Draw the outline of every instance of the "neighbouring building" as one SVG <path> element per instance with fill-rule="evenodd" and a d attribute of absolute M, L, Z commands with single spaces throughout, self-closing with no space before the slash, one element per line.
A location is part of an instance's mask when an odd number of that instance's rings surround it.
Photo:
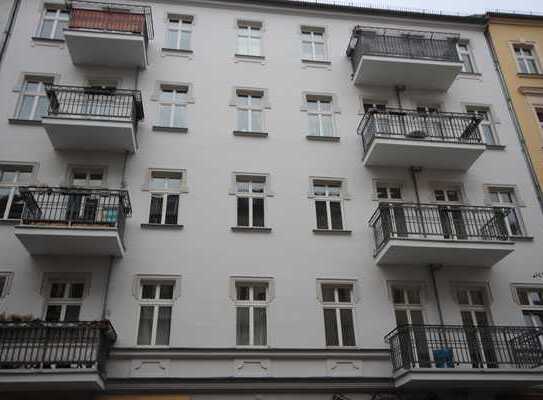
<path fill-rule="evenodd" d="M 537 398 L 543 381 L 543 217 L 486 38 L 485 16 L 454 16 L 280 0 L 225 0 L 133 1 L 128 4 L 26 0 L 20 4 L 0 73 L 0 386 L 1 399 L 311 400 L 476 400 Z"/>

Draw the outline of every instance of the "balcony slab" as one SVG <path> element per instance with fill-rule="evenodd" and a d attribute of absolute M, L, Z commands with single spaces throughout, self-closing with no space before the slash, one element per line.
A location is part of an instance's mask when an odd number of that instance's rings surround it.
<path fill-rule="evenodd" d="M 70 370 L 48 369 L 18 369 L 8 370 L 0 369 L 0 392 L 9 391 L 58 391 L 62 390 L 85 391 L 96 391 L 103 390 L 105 386 L 104 381 L 100 374 L 95 370 Z"/>

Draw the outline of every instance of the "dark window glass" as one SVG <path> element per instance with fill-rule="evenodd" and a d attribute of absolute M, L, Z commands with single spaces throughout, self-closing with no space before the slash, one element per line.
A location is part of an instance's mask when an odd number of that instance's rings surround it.
<path fill-rule="evenodd" d="M 20 195 L 18 190 L 16 190 L 12 201 L 10 210 L 8 216 L 8 218 L 13 219 L 19 219 L 21 218 L 24 206 L 24 202 L 22 196 Z M 2 200 L 0 198 L 0 219 L 2 215 L 2 208 L 3 208 L 1 204 Z"/>
<path fill-rule="evenodd" d="M 317 229 L 328 229 L 328 222 L 327 217 L 326 202 L 324 201 L 316 201 L 315 205 L 316 209 Z"/>
<path fill-rule="evenodd" d="M 336 229 L 340 230 L 343 229 L 342 218 L 341 206 L 340 202 L 330 202 L 330 209 L 331 217 L 332 229 Z"/>
<path fill-rule="evenodd" d="M 178 211 L 179 199 L 179 195 L 168 195 L 167 198 L 165 224 L 177 224 L 178 220 Z"/>
<path fill-rule="evenodd" d="M 79 305 L 67 305 L 66 307 L 66 311 L 64 320 L 67 321 L 79 321 L 80 310 L 81 306 Z"/>
<path fill-rule="evenodd" d="M 258 227 L 264 227 L 264 199 L 262 198 L 253 198 L 253 226 Z"/>
<path fill-rule="evenodd" d="M 143 284 L 142 287 L 142 299 L 154 299 L 155 297 L 156 289 L 156 285 L 152 284 Z"/>
<path fill-rule="evenodd" d="M 48 321 L 59 321 L 61 316 L 61 306 L 59 305 L 49 305 L 47 308 L 45 320 Z"/>
<path fill-rule="evenodd" d="M 69 297 L 72 298 L 78 299 L 83 297 L 84 288 L 84 284 L 82 283 L 74 283 L 71 285 Z"/>
<path fill-rule="evenodd" d="M 351 292 L 350 288 L 344 287 L 339 287 L 338 290 L 338 298 L 339 302 L 351 302 Z"/>
<path fill-rule="evenodd" d="M 340 311 L 342 331 L 343 341 L 343 346 L 354 346 L 355 344 L 354 326 L 352 310 L 350 309 L 341 309 Z"/>
<path fill-rule="evenodd" d="M 519 289 L 518 291 L 518 295 L 519 301 L 521 305 L 529 305 L 529 303 L 528 294 L 526 290 Z"/>
<path fill-rule="evenodd" d="M 333 302 L 335 301 L 334 294 L 334 287 L 326 285 L 323 285 L 322 288 L 322 293 L 323 301 L 328 302 Z"/>
<path fill-rule="evenodd" d="M 140 319 L 139 323 L 138 332 L 137 345 L 151 345 L 152 329 L 153 322 L 154 306 L 142 306 L 140 310 Z"/>
<path fill-rule="evenodd" d="M 267 328 L 266 309 L 262 307 L 254 308 L 253 312 L 254 314 L 254 345 L 266 345 L 267 339 Z"/>
<path fill-rule="evenodd" d="M 254 286 L 253 290 L 253 294 L 254 300 L 259 301 L 265 301 L 266 299 L 266 286 Z"/>
<path fill-rule="evenodd" d="M 172 299 L 173 297 L 174 285 L 170 284 L 162 284 L 161 286 L 160 284 L 159 298 L 162 299 Z"/>
<path fill-rule="evenodd" d="M 171 322 L 171 316 L 172 306 L 162 306 L 158 308 L 158 314 L 156 336 L 156 345 L 169 345 L 170 334 Z"/>
<path fill-rule="evenodd" d="M 50 298 L 63 298 L 64 296 L 66 284 L 64 283 L 53 283 L 51 286 Z"/>
<path fill-rule="evenodd" d="M 162 211 L 163 197 L 160 195 L 152 195 L 151 200 L 150 212 L 149 217 L 149 223 L 161 224 Z"/>
<path fill-rule="evenodd" d="M 324 309 L 324 320 L 325 326 L 326 346 L 338 346 L 339 344 L 337 328 L 336 311 L 335 309 Z"/>
<path fill-rule="evenodd" d="M 244 197 L 238 197 L 237 202 L 237 225 L 240 226 L 249 226 L 249 199 Z"/>
<path fill-rule="evenodd" d="M 236 309 L 237 315 L 237 319 L 236 330 L 237 332 L 236 337 L 236 341 L 237 345 L 249 345 L 249 307 L 239 307 Z"/>
<path fill-rule="evenodd" d="M 245 301 L 249 300 L 249 287 L 247 286 L 238 285 L 237 288 L 237 300 L 245 300 Z"/>

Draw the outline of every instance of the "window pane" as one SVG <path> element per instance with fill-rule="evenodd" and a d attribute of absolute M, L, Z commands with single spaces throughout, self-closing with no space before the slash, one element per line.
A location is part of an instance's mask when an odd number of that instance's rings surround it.
<path fill-rule="evenodd" d="M 522 289 L 518 289 L 518 295 L 519 301 L 521 305 L 529 305 L 528 294 L 528 292 L 527 291 Z"/>
<path fill-rule="evenodd" d="M 484 296 L 482 291 L 480 290 L 470 290 L 472 304 L 475 305 L 483 305 L 485 304 L 484 300 Z"/>
<path fill-rule="evenodd" d="M 474 72 L 473 66 L 471 60 L 471 58 L 469 54 L 462 54 L 461 57 L 462 60 L 464 65 L 463 64 L 463 68 L 464 72 L 470 73 Z"/>
<path fill-rule="evenodd" d="M 154 284 L 143 284 L 142 287 L 142 299 L 154 299 L 156 294 L 156 285 Z"/>
<path fill-rule="evenodd" d="M 160 97 L 160 101 L 163 102 L 172 102 L 174 99 L 174 95 L 173 90 L 169 89 L 161 89 Z"/>
<path fill-rule="evenodd" d="M 139 322 L 137 344 L 140 345 L 151 345 L 152 327 L 153 322 L 154 306 L 142 306 L 140 312 L 140 318 Z"/>
<path fill-rule="evenodd" d="M 34 102 L 34 96 L 24 96 L 21 104 L 18 116 L 18 118 L 23 119 L 31 119 L 32 117 L 32 110 Z"/>
<path fill-rule="evenodd" d="M 6 289 L 7 277 L 5 276 L 0 276 L 0 296 L 3 296 Z"/>
<path fill-rule="evenodd" d="M 177 224 L 178 222 L 178 211 L 179 199 L 179 195 L 168 195 L 167 198 L 166 209 L 165 224 Z"/>
<path fill-rule="evenodd" d="M 491 125 L 487 124 L 481 124 L 480 127 L 483 142 L 487 144 L 495 144 L 495 142 Z"/>
<path fill-rule="evenodd" d="M 243 285 L 237 285 L 236 292 L 237 290 L 237 300 L 245 300 L 245 301 L 249 300 L 249 286 Z"/>
<path fill-rule="evenodd" d="M 506 218 L 509 227 L 511 232 L 511 235 L 517 236 L 522 235 L 522 231 L 520 223 L 515 209 L 511 209 L 509 213 Z"/>
<path fill-rule="evenodd" d="M 160 285 L 159 294 L 159 298 L 162 299 L 172 299 L 173 297 L 174 284 L 162 284 Z"/>
<path fill-rule="evenodd" d="M 404 296 L 404 290 L 400 288 L 394 288 L 392 289 L 393 303 L 396 304 L 404 304 L 405 301 Z"/>
<path fill-rule="evenodd" d="M 45 319 L 47 321 L 60 321 L 61 313 L 61 306 L 59 305 L 50 305 L 47 307 Z"/>
<path fill-rule="evenodd" d="M 393 199 L 401 199 L 401 189 L 398 187 L 391 187 L 390 190 L 390 198 Z"/>
<path fill-rule="evenodd" d="M 315 43 L 315 58 L 318 59 L 323 59 L 325 58 L 324 49 L 324 44 L 322 43 Z"/>
<path fill-rule="evenodd" d="M 543 301 L 542 292 L 540 291 L 534 290 L 530 290 L 529 292 L 529 296 L 532 304 L 535 305 L 539 305 L 537 306 L 543 305 Z"/>
<path fill-rule="evenodd" d="M 342 331 L 343 341 L 343 346 L 354 346 L 355 344 L 354 326 L 352 310 L 350 309 L 341 309 L 340 311 Z"/>
<path fill-rule="evenodd" d="M 469 303 L 467 292 L 466 290 L 459 290 L 458 293 L 458 300 L 459 304 L 464 305 L 468 305 Z"/>
<path fill-rule="evenodd" d="M 184 106 L 178 105 L 177 104 L 174 108 L 174 115 L 173 126 L 176 127 L 185 127 Z"/>
<path fill-rule="evenodd" d="M 259 56 L 260 54 L 260 39 L 258 38 L 250 38 L 249 40 L 249 44 L 250 48 L 249 53 L 250 55 Z"/>
<path fill-rule="evenodd" d="M 254 109 L 251 113 L 251 131 L 260 132 L 263 130 L 262 127 L 262 112 L 260 111 L 254 111 Z"/>
<path fill-rule="evenodd" d="M 302 44 L 303 56 L 304 58 L 311 59 L 313 58 L 313 53 L 312 46 L 311 42 L 303 42 Z"/>
<path fill-rule="evenodd" d="M 159 224 L 163 221 L 161 221 L 162 217 L 162 212 L 163 196 L 161 195 L 152 195 L 151 197 L 151 201 L 149 219 L 149 223 L 152 223 Z"/>
<path fill-rule="evenodd" d="M 266 309 L 262 307 L 254 308 L 253 312 L 254 322 L 254 345 L 266 345 L 267 339 L 267 330 Z"/>
<path fill-rule="evenodd" d="M 324 136 L 331 136 L 333 135 L 333 131 L 332 116 L 328 115 L 323 115 L 321 119 L 322 121 L 322 130 L 321 134 Z"/>
<path fill-rule="evenodd" d="M 318 115 L 312 114 L 308 114 L 308 117 L 309 127 L 308 127 L 310 136 L 311 135 L 316 136 L 320 135 L 320 131 L 319 120 Z"/>
<path fill-rule="evenodd" d="M 324 309 L 324 318 L 325 328 L 326 346 L 338 346 L 339 344 L 337 329 L 336 310 L 334 309 Z"/>
<path fill-rule="evenodd" d="M 388 198 L 388 194 L 387 189 L 386 187 L 377 187 L 377 198 L 382 199 L 386 199 Z"/>
<path fill-rule="evenodd" d="M 191 32 L 187 31 L 182 31 L 181 33 L 181 37 L 180 48 L 183 49 L 189 50 L 190 48 L 190 44 Z"/>
<path fill-rule="evenodd" d="M 421 304 L 420 292 L 419 290 L 415 288 L 416 289 L 407 289 L 407 295 L 409 304 L 414 304 L 416 305 Z"/>
<path fill-rule="evenodd" d="M 237 307 L 236 310 L 237 315 L 236 330 L 236 341 L 237 345 L 249 345 L 249 307 Z"/>
<path fill-rule="evenodd" d="M 50 298 L 63 298 L 64 296 L 66 285 L 65 283 L 54 283 L 51 285 Z"/>
<path fill-rule="evenodd" d="M 339 302 L 351 302 L 351 288 L 347 287 L 340 287 L 336 290 L 338 290 L 338 298 Z"/>
<path fill-rule="evenodd" d="M 244 110 L 240 109 L 238 111 L 238 130 L 243 131 L 248 131 L 249 129 L 249 114 L 248 110 Z"/>
<path fill-rule="evenodd" d="M 336 229 L 340 230 L 343 229 L 342 216 L 341 206 L 340 202 L 338 202 L 332 201 L 334 202 L 330 202 L 330 209 L 331 219 L 332 229 Z"/>
<path fill-rule="evenodd" d="M 54 21 L 52 20 L 43 20 L 42 26 L 40 32 L 40 37 L 46 38 L 50 38 L 51 37 L 52 29 L 53 31 Z"/>
<path fill-rule="evenodd" d="M 84 284 L 82 283 L 74 283 L 72 284 L 71 284 L 69 296 L 70 298 L 79 299 L 83 297 L 84 289 Z"/>
<path fill-rule="evenodd" d="M 170 126 L 170 122 L 172 107 L 169 105 L 162 105 L 160 106 L 159 115 L 159 122 L 160 126 Z"/>
<path fill-rule="evenodd" d="M 238 37 L 238 50 L 239 54 L 245 54 L 243 55 L 249 54 L 249 52 L 248 47 L 249 47 L 248 43 L 249 39 L 246 37 Z"/>
<path fill-rule="evenodd" d="M 24 202 L 22 197 L 17 188 L 14 193 L 14 194 L 8 215 L 8 218 L 13 219 L 20 219 L 24 208 Z M 0 218 L 2 218 L 4 209 L 6 205 L 2 205 L 3 198 L 2 197 L 2 189 L 0 189 Z M 7 189 L 8 193 L 11 189 Z M 7 198 L 6 201 L 7 203 Z"/>
<path fill-rule="evenodd" d="M 67 25 L 67 21 L 60 21 L 60 19 L 57 23 L 56 32 L 55 30 L 54 38 L 59 39 L 63 39 L 64 37 L 64 29 Z"/>
<path fill-rule="evenodd" d="M 315 100 L 307 100 L 307 106 L 308 110 L 313 111 L 319 110 L 318 109 L 318 102 Z"/>
<path fill-rule="evenodd" d="M 66 307 L 66 311 L 64 321 L 79 321 L 80 311 L 81 306 L 79 305 L 67 305 Z"/>
<path fill-rule="evenodd" d="M 327 214 L 326 203 L 325 201 L 316 201 L 315 203 L 316 211 L 317 229 L 329 229 L 328 226 Z"/>
<path fill-rule="evenodd" d="M 176 30 L 170 30 L 170 28 L 167 32 L 166 41 L 166 46 L 167 48 L 176 49 L 177 47 L 177 35 L 178 31 Z"/>
<path fill-rule="evenodd" d="M 48 115 L 49 99 L 45 96 L 40 96 L 38 102 L 36 112 L 36 118 L 40 118 Z"/>
<path fill-rule="evenodd" d="M 325 196 L 326 194 L 326 186 L 318 185 L 319 184 L 314 184 L 313 190 L 315 195 L 320 196 Z"/>
<path fill-rule="evenodd" d="M 253 296 L 255 301 L 265 301 L 266 299 L 266 294 L 267 286 L 263 285 L 257 285 L 253 287 Z"/>
<path fill-rule="evenodd" d="M 424 323 L 423 315 L 421 310 L 412 310 L 410 311 L 411 315 L 411 324 L 416 325 L 423 325 Z"/>
<path fill-rule="evenodd" d="M 253 198 L 253 226 L 258 227 L 264 227 L 264 199 L 262 198 Z"/>
<path fill-rule="evenodd" d="M 335 294 L 335 289 L 333 286 L 327 285 L 323 285 L 322 288 L 322 293 L 323 301 L 326 302 L 333 302 L 335 301 L 334 292 Z"/>
<path fill-rule="evenodd" d="M 249 226 L 249 198 L 239 197 L 237 199 L 237 225 L 240 226 Z"/>
<path fill-rule="evenodd" d="M 396 322 L 397 326 L 406 325 L 410 322 L 409 321 L 407 315 L 407 311 L 405 310 L 395 310 L 395 314 Z"/>
<path fill-rule="evenodd" d="M 171 316 L 172 306 L 162 306 L 158 308 L 157 332 L 156 333 L 156 345 L 169 345 L 170 338 Z"/>
<path fill-rule="evenodd" d="M 533 74 L 537 73 L 537 65 L 534 59 L 528 59 L 527 62 L 528 69 L 529 73 L 533 73 Z"/>

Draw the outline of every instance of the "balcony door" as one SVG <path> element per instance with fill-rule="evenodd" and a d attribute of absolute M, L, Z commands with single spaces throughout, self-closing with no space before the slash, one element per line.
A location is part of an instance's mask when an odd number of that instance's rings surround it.
<path fill-rule="evenodd" d="M 482 288 L 461 288 L 457 290 L 458 301 L 460 305 L 460 312 L 465 336 L 468 349 L 469 359 L 473 368 L 498 368 L 498 362 L 493 334 L 491 317 L 487 299 L 486 291 Z M 463 359 L 467 354 L 460 354 Z M 460 362 L 469 360 L 459 360 Z"/>
<path fill-rule="evenodd" d="M 59 281 L 55 282 L 50 282 L 44 319 L 47 321 L 56 322 L 70 322 L 79 321 L 83 297 L 85 289 L 85 285 L 83 282 L 75 281 Z"/>
<path fill-rule="evenodd" d="M 381 215 L 384 234 L 388 237 L 406 237 L 408 234 L 408 229 L 406 215 L 404 208 L 401 203 L 402 199 L 402 189 L 400 184 L 377 183 L 376 188 L 377 197 L 380 202 L 382 211 Z M 385 203 L 388 199 L 389 203 Z"/>
<path fill-rule="evenodd" d="M 445 239 L 465 240 L 468 238 L 467 234 L 465 217 L 464 214 L 459 206 L 462 202 L 462 198 L 461 191 L 457 188 L 438 188 L 434 190 L 434 200 L 440 204 L 438 208 L 439 218 L 442 234 Z"/>
<path fill-rule="evenodd" d="M 443 131 L 442 126 L 441 119 L 438 113 L 440 109 L 436 106 L 418 106 L 417 111 L 419 115 L 416 121 L 416 126 L 419 131 L 424 133 L 423 137 L 429 137 L 433 139 L 443 139 Z"/>
<path fill-rule="evenodd" d="M 384 111 L 386 111 L 386 104 L 382 102 L 381 103 L 371 102 L 364 102 L 363 106 L 365 113 L 371 110 L 376 110 L 381 111 L 372 115 L 373 116 L 368 127 L 369 131 L 375 134 L 392 134 L 390 120 L 388 116 Z"/>
<path fill-rule="evenodd" d="M 98 117 L 105 117 L 109 118 L 114 117 L 120 117 L 122 104 L 118 104 L 114 95 L 119 82 L 112 80 L 89 80 L 88 85 L 85 91 L 85 97 L 82 106 L 82 113 L 89 116 Z"/>
<path fill-rule="evenodd" d="M 66 209 L 66 220 L 81 223 L 87 223 L 91 224 L 95 222 L 97 217 L 100 206 L 100 197 L 82 191 L 69 194 L 68 199 L 68 203 Z M 104 171 L 100 168 L 73 168 L 70 173 L 70 183 L 72 187 L 87 188 L 98 188 L 104 186 Z"/>

